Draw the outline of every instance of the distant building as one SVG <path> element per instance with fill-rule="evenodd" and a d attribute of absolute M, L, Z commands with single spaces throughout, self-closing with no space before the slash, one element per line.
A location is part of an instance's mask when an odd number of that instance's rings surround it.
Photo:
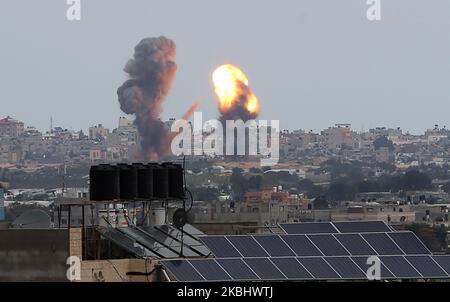
<path fill-rule="evenodd" d="M 120 117 L 119 119 L 119 123 L 118 127 L 120 128 L 125 127 L 129 127 L 133 125 L 133 122 L 128 119 L 125 117 Z"/>
<path fill-rule="evenodd" d="M 394 154 L 390 151 L 388 147 L 382 147 L 375 151 L 375 159 L 377 163 L 393 163 L 395 159 L 394 156 Z"/>
<path fill-rule="evenodd" d="M 324 209 L 314 209 L 302 212 L 300 216 L 300 221 L 314 221 L 318 222 L 323 221 L 383 221 L 389 224 L 407 224 L 415 222 L 416 218 L 416 214 L 410 205 L 400 204 L 395 203 L 389 204 L 382 204 L 375 202 L 370 202 L 366 203 L 352 203 L 346 206 L 336 208 Z"/>
<path fill-rule="evenodd" d="M 100 161 L 105 161 L 107 158 L 107 154 L 106 150 L 100 147 L 98 148 L 94 148 L 90 149 L 89 153 L 89 157 L 91 162 Z"/>
<path fill-rule="evenodd" d="M 194 217 L 195 225 L 202 228 L 210 234 L 215 233 L 229 233 L 236 225 L 247 226 L 275 226 L 279 223 L 298 221 L 299 213 L 304 210 L 302 204 L 294 204 L 286 202 L 270 201 L 272 202 L 255 202 L 235 203 L 227 201 L 217 201 L 213 202 L 196 202 L 192 210 Z"/>
<path fill-rule="evenodd" d="M 12 118 L 9 116 L 5 117 L 7 118 L 1 119 L 0 120 L 0 136 L 17 137 L 21 135 L 24 131 L 24 123 L 16 120 Z"/>
<path fill-rule="evenodd" d="M 89 130 L 89 139 L 94 140 L 103 140 L 107 138 L 110 132 L 108 128 L 104 128 L 101 123 L 96 126 L 90 127 Z"/>
<path fill-rule="evenodd" d="M 297 206 L 301 208 L 308 208 L 308 203 L 309 205 L 310 200 L 298 195 L 293 195 L 286 191 L 283 191 L 282 188 L 273 187 L 264 187 L 261 191 L 253 192 L 247 192 L 245 195 L 245 199 L 247 203 L 258 202 L 267 203 L 271 202 L 292 204 Z"/>
<path fill-rule="evenodd" d="M 326 147 L 331 150 L 340 149 L 344 147 L 344 146 L 353 147 L 352 134 L 350 124 L 336 124 L 335 127 L 331 127 L 323 131 L 322 134 L 324 137 L 324 142 Z"/>

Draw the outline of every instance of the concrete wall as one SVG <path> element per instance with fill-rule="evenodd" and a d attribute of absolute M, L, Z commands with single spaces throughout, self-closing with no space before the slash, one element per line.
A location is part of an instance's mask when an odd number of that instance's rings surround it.
<path fill-rule="evenodd" d="M 155 264 L 156 263 L 150 260 L 146 261 L 141 259 L 118 259 L 114 260 L 102 260 L 82 261 L 81 266 L 81 282 L 143 282 L 166 281 L 164 276 L 158 271 L 156 271 L 147 278 L 146 276 L 126 275 L 130 272 L 149 273 L 154 269 Z"/>
<path fill-rule="evenodd" d="M 69 255 L 69 234 L 68 230 L 21 230 L 0 230 L 0 281 L 67 281 L 66 272 L 68 266 L 66 262 Z"/>
<path fill-rule="evenodd" d="M 249 233 L 253 233 L 257 232 L 258 228 L 261 224 L 255 223 L 244 223 L 238 224 L 233 222 L 231 223 L 215 223 L 213 222 L 209 223 L 205 223 L 200 222 L 192 225 L 197 228 L 206 234 L 211 235 L 237 235 Z"/>

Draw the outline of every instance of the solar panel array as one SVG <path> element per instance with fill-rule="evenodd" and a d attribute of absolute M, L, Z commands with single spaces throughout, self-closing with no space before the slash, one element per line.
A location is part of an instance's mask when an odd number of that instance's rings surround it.
<path fill-rule="evenodd" d="M 367 222 L 304 223 L 280 225 L 286 234 L 212 236 L 198 237 L 216 257 L 215 259 L 195 259 L 169 260 L 161 262 L 179 281 L 276 280 L 325 280 L 342 279 L 367 280 L 367 271 L 373 264 L 370 257 L 377 256 L 381 263 L 381 279 L 437 278 L 450 278 L 450 256 L 433 256 L 423 243 L 410 231 L 394 232 L 384 222 L 372 221 Z"/>
<path fill-rule="evenodd" d="M 402 232 L 376 233 L 320 234 L 272 235 L 241 235 L 219 236 L 204 236 L 199 238 L 217 258 L 244 258 L 267 257 L 303 257 L 326 256 L 390 256 L 413 255 L 430 255 L 431 253 L 427 248 L 412 232 L 406 231 Z"/>
<path fill-rule="evenodd" d="M 366 257 L 356 256 L 349 257 L 285 257 L 263 258 L 229 258 L 166 260 L 161 262 L 171 272 L 178 281 L 272 281 L 295 280 L 367 280 L 367 271 L 369 267 Z M 420 256 L 381 256 L 381 279 L 415 279 L 419 278 L 432 279 L 450 279 L 450 256 L 438 256 L 422 255 Z"/>
<path fill-rule="evenodd" d="M 288 223 L 280 224 L 280 227 L 288 234 L 307 234 L 328 233 L 326 234 L 335 233 L 355 233 L 362 232 L 366 233 L 379 232 L 388 232 L 392 231 L 390 227 L 382 221 L 344 221 L 342 222 L 318 222 L 296 223 Z"/>

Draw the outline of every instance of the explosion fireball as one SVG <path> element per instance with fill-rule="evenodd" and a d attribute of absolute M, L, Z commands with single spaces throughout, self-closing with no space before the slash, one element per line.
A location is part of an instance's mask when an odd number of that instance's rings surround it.
<path fill-rule="evenodd" d="M 226 64 L 219 67 L 214 71 L 212 76 L 214 87 L 218 102 L 219 110 L 222 115 L 222 120 L 237 120 L 241 119 L 245 121 L 247 120 L 256 118 L 259 113 L 259 102 L 256 96 L 249 87 L 249 82 L 247 77 L 243 71 L 237 67 L 230 64 Z"/>

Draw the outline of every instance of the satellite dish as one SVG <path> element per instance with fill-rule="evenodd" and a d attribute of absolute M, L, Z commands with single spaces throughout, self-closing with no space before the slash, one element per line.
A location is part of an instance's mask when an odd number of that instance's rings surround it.
<path fill-rule="evenodd" d="M 174 214 L 173 217 L 172 221 L 174 226 L 177 228 L 182 228 L 187 222 L 187 214 L 185 210 L 183 209 L 177 209 Z"/>

